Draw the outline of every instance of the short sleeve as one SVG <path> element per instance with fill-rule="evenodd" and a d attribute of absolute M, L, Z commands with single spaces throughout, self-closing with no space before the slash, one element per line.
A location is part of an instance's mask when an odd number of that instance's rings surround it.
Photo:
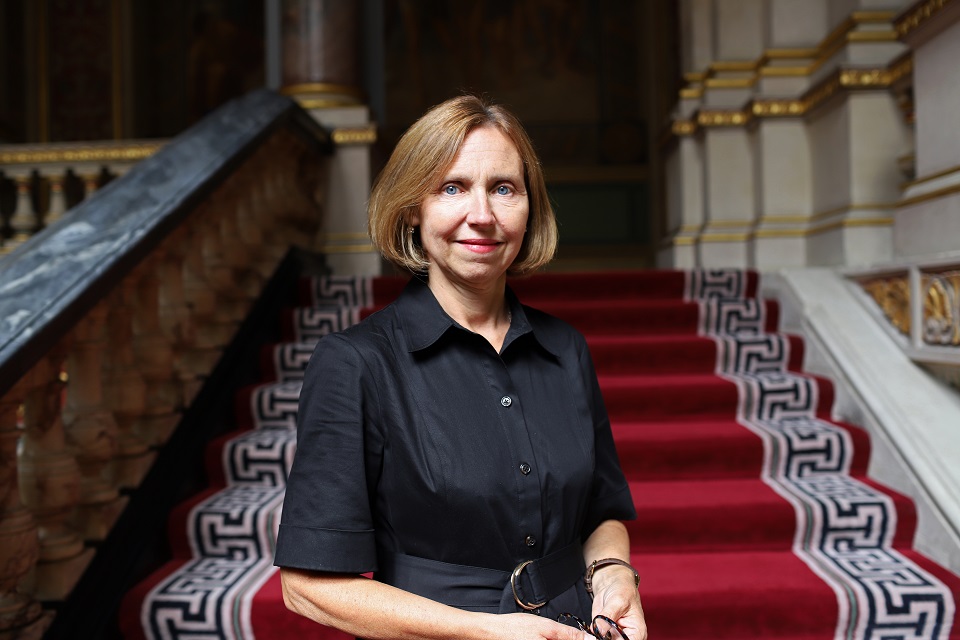
<path fill-rule="evenodd" d="M 590 501 L 585 519 L 582 534 L 584 541 L 604 520 L 635 520 L 637 515 L 628 484 L 622 470 L 616 450 L 609 419 L 601 392 L 593 363 L 585 342 L 581 339 L 579 358 L 581 373 L 584 377 L 584 387 L 589 390 L 589 400 L 593 418 L 595 446 L 595 464 Z"/>
<path fill-rule="evenodd" d="M 305 372 L 297 419 L 297 447 L 286 489 L 274 560 L 277 566 L 342 573 L 362 573 L 376 570 L 376 549 L 368 488 L 375 481 L 368 477 L 368 438 L 372 409 L 375 400 L 361 355 L 345 335 L 333 334 L 322 339 L 313 354 Z"/>

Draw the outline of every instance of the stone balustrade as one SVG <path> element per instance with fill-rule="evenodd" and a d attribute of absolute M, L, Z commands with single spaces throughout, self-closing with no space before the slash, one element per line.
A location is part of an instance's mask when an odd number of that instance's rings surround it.
<path fill-rule="evenodd" d="M 332 149 L 326 132 L 291 101 L 264 90 L 229 104 L 154 154 L 160 144 L 137 146 L 148 159 L 129 167 L 137 158 L 67 162 L 62 148 L 51 154 L 61 160 L 38 163 L 39 155 L 18 156 L 8 147 L 0 148 L 3 175 L 17 184 L 17 207 L 12 216 L 13 234 L 4 247 L 17 247 L 0 261 L 0 638 L 40 638 L 55 614 L 40 605 L 66 600 L 176 426 L 280 260 L 292 245 L 309 246 L 320 224 L 325 156 Z M 64 215 L 66 198 L 61 180 L 67 170 L 91 176 L 103 166 L 123 178 Z M 49 206 L 38 208 L 30 177 L 36 171 L 49 182 Z"/>
<path fill-rule="evenodd" d="M 75 143 L 54 143 L 39 145 L 0 145 L 0 193 L 8 197 L 0 199 L 0 216 L 4 223 L 0 235 L 0 255 L 8 253 L 36 232 L 60 219 L 70 209 L 109 181 L 125 174 L 133 165 L 161 149 L 167 140 L 127 140 Z"/>

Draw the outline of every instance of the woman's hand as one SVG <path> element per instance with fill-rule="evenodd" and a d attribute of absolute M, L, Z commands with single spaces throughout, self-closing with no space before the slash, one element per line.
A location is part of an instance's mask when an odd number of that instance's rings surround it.
<path fill-rule="evenodd" d="M 526 613 L 515 613 L 511 614 L 496 615 L 498 623 L 503 622 L 502 630 L 498 628 L 497 638 L 513 640 L 584 640 L 589 637 L 575 627 L 564 625 L 550 619 Z"/>
<path fill-rule="evenodd" d="M 592 584 L 594 598 L 592 615 L 602 614 L 616 621 L 623 629 L 630 640 L 648 640 L 647 628 L 642 607 L 633 572 L 628 568 L 610 564 L 594 573 Z"/>

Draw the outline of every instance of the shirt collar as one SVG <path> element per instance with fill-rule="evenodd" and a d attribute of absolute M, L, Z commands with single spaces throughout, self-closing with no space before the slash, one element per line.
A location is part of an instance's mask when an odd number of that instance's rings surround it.
<path fill-rule="evenodd" d="M 465 331 L 469 331 L 457 323 L 444 311 L 424 280 L 414 276 L 407 284 L 395 303 L 406 339 L 407 347 L 410 352 L 423 350 L 433 345 L 451 329 Z M 532 334 L 536 341 L 554 356 L 558 356 L 558 349 L 552 342 L 549 329 L 529 317 L 510 287 L 506 287 L 506 300 L 512 316 L 511 326 L 505 339 L 502 351 L 506 350 L 517 338 L 527 334 Z"/>

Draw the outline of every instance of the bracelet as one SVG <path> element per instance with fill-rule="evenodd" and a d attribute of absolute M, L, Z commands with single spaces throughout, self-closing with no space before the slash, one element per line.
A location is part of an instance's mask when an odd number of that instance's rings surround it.
<path fill-rule="evenodd" d="M 618 565 L 623 566 L 629 569 L 633 572 L 635 581 L 635 587 L 639 587 L 640 577 L 635 568 L 626 561 L 616 558 L 605 558 L 593 561 L 587 568 L 584 578 L 585 588 L 588 594 L 593 595 L 592 584 L 593 575 L 596 570 L 605 566 L 614 565 Z"/>

